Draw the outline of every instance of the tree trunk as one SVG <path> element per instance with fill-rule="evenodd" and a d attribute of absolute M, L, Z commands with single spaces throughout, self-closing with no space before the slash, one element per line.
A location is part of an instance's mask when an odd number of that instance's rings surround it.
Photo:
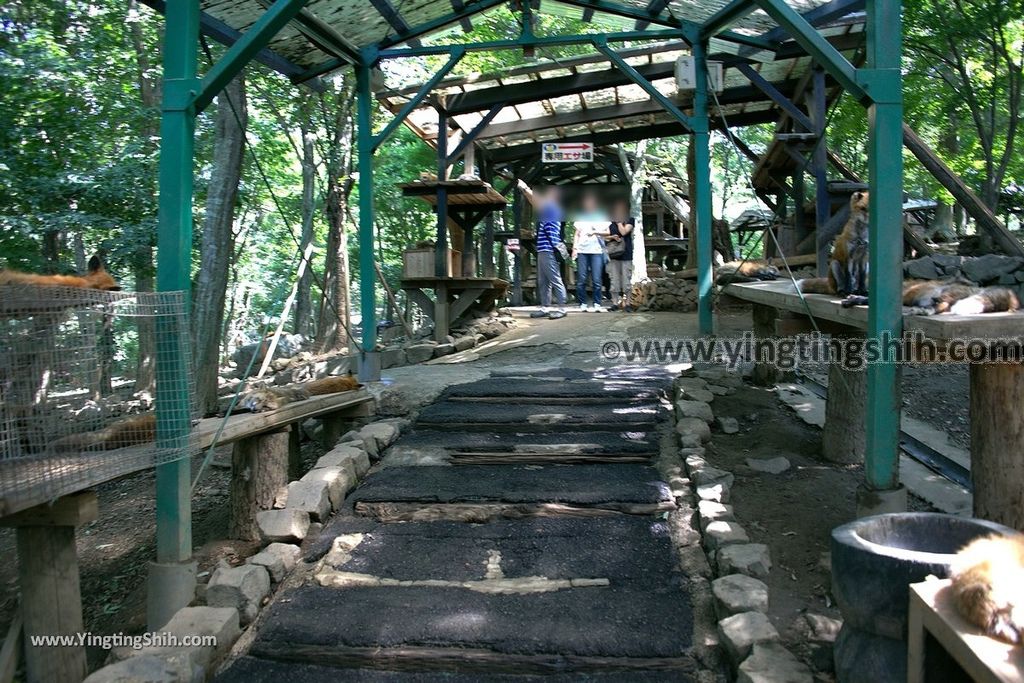
<path fill-rule="evenodd" d="M 213 166 L 208 191 L 201 246 L 201 263 L 195 287 L 193 311 L 193 355 L 195 359 L 197 405 L 203 415 L 216 410 L 219 366 L 219 336 L 222 327 L 230 262 L 233 251 L 233 225 L 243 158 L 247 112 L 243 77 L 239 74 L 218 97 L 218 108 L 216 117 Z"/>
<path fill-rule="evenodd" d="M 1024 531 L 1024 460 L 1020 456 L 1020 446 L 1024 441 L 1024 422 L 1021 418 L 1020 406 L 1024 398 L 1024 366 L 1017 364 L 987 363 L 970 365 L 970 412 L 973 496 L 974 515 Z"/>
<path fill-rule="evenodd" d="M 630 211 L 635 222 L 632 233 L 633 237 L 633 266 L 632 283 L 642 282 L 648 279 L 647 260 L 643 221 L 643 194 L 648 179 L 646 159 L 647 140 L 639 140 L 636 145 L 632 164 L 620 144 L 618 149 L 620 161 L 630 185 Z"/>
<path fill-rule="evenodd" d="M 315 188 L 316 176 L 314 148 L 311 126 L 311 109 L 307 106 L 303 106 L 301 114 L 302 156 L 302 225 L 300 251 L 306 254 L 306 249 L 313 239 L 313 229 L 315 206 Z M 311 264 L 308 264 L 299 281 L 296 305 L 294 333 L 308 337 L 312 329 L 312 299 L 311 290 L 313 275 Z"/>

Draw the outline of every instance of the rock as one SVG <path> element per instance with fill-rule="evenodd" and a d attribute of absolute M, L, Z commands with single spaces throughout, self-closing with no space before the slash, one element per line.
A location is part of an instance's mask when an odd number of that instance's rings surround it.
<path fill-rule="evenodd" d="M 731 574 L 714 580 L 711 585 L 715 603 L 716 614 L 720 620 L 729 616 L 746 612 L 767 612 L 769 602 L 767 584 L 755 578 L 740 574 Z"/>
<path fill-rule="evenodd" d="M 714 422 L 714 416 L 711 408 L 708 403 L 700 401 L 683 399 L 676 402 L 676 411 L 678 416 L 686 418 L 698 418 L 707 423 Z"/>
<path fill-rule="evenodd" d="M 100 668 L 84 679 L 83 683 L 193 683 L 207 679 L 206 670 L 192 663 L 187 653 L 178 653 L 172 656 L 160 655 L 136 655 Z"/>
<path fill-rule="evenodd" d="M 842 625 L 842 621 L 825 616 L 806 612 L 803 617 L 806 626 L 805 639 L 811 665 L 817 670 L 825 672 L 831 672 L 835 669 L 834 656 L 834 645 Z"/>
<path fill-rule="evenodd" d="M 728 503 L 730 495 L 730 489 L 723 483 L 719 482 L 714 484 L 706 484 L 696 486 L 696 493 L 698 498 L 703 501 L 710 501 L 722 503 Z"/>
<path fill-rule="evenodd" d="M 241 625 L 247 625 L 256 617 L 264 599 L 270 592 L 270 575 L 265 567 L 252 564 L 248 564 L 237 567 L 219 567 L 212 576 L 207 589 L 207 604 L 212 607 L 236 608 Z"/>
<path fill-rule="evenodd" d="M 711 466 L 707 466 L 694 472 L 691 477 L 695 484 L 699 485 L 720 483 L 724 483 L 726 487 L 731 488 L 734 481 L 734 475 L 730 472 Z"/>
<path fill-rule="evenodd" d="M 695 472 L 708 466 L 706 460 L 700 455 L 693 454 L 686 456 L 684 462 L 687 472 L 692 476 Z M 699 450 L 703 451 L 703 449 L 683 449 L 686 450 Z"/>
<path fill-rule="evenodd" d="M 459 352 L 467 350 L 476 346 L 477 342 L 475 337 L 467 335 L 468 336 L 457 337 L 454 343 L 454 348 L 456 352 Z"/>
<path fill-rule="evenodd" d="M 772 566 L 768 546 L 758 543 L 730 545 L 717 550 L 716 557 L 720 575 L 738 573 L 760 579 L 766 579 Z"/>
<path fill-rule="evenodd" d="M 311 520 L 320 521 L 326 520 L 330 514 L 332 507 L 328 482 L 321 479 L 314 479 L 309 481 L 303 480 L 291 482 L 288 486 L 288 499 L 286 509 L 293 510 L 300 510 L 308 513 Z"/>
<path fill-rule="evenodd" d="M 706 390 L 707 386 L 707 382 L 703 379 L 693 376 L 679 376 L 674 379 L 673 383 L 676 389 L 677 393 L 680 392 L 690 390 Z"/>
<path fill-rule="evenodd" d="M 676 431 L 681 437 L 688 436 L 698 437 L 699 441 L 698 444 L 711 440 L 711 431 L 707 421 L 694 417 L 684 417 L 679 419 L 676 425 Z"/>
<path fill-rule="evenodd" d="M 405 352 L 408 363 L 413 364 L 424 362 L 433 358 L 436 346 L 436 343 L 419 343 L 406 347 Z"/>
<path fill-rule="evenodd" d="M 378 416 L 401 416 L 408 415 L 410 411 L 408 401 L 404 393 L 399 389 L 391 387 L 381 386 L 375 386 L 370 388 L 375 400 L 375 411 Z"/>
<path fill-rule="evenodd" d="M 1024 261 L 1018 258 L 996 254 L 986 254 L 986 255 L 973 258 L 964 258 L 960 267 L 965 277 L 980 284 L 988 284 L 997 280 L 1002 275 L 1019 269 Z"/>
<path fill-rule="evenodd" d="M 700 526 L 702 531 L 706 530 L 707 525 L 715 521 L 735 521 L 734 513 L 732 506 L 709 500 L 702 500 L 698 502 L 698 511 Z"/>
<path fill-rule="evenodd" d="M 918 279 L 938 279 L 940 274 L 933 261 L 930 257 L 924 257 L 908 261 L 904 263 L 904 273 L 907 278 Z"/>
<path fill-rule="evenodd" d="M 262 566 L 267 570 L 272 581 L 279 583 L 290 570 L 296 565 L 301 549 L 296 545 L 281 543 L 271 543 L 259 553 L 247 559 L 247 563 Z"/>
<path fill-rule="evenodd" d="M 405 350 L 399 347 L 387 348 L 380 352 L 381 369 L 386 369 L 406 365 L 407 361 Z"/>
<path fill-rule="evenodd" d="M 769 620 L 765 613 L 757 611 L 749 611 L 727 617 L 718 622 L 718 631 L 720 640 L 733 664 L 737 665 L 749 656 L 754 644 L 780 640 L 779 634 Z"/>
<path fill-rule="evenodd" d="M 439 344 L 434 347 L 433 353 L 435 358 L 451 354 L 455 352 L 455 348 L 453 344 L 447 343 Z"/>
<path fill-rule="evenodd" d="M 746 458 L 746 465 L 755 471 L 772 474 L 780 474 L 790 469 L 791 465 L 790 461 L 786 458 L 782 456 L 768 459 L 762 459 Z"/>
<path fill-rule="evenodd" d="M 721 386 L 714 384 L 708 384 L 707 390 L 714 395 L 718 396 L 730 395 L 736 392 L 734 388 Z"/>
<path fill-rule="evenodd" d="M 735 418 L 729 417 L 721 417 L 716 420 L 719 427 L 724 434 L 735 434 L 739 432 L 739 427 L 738 422 Z"/>
<path fill-rule="evenodd" d="M 706 388 L 683 388 L 681 387 L 678 392 L 677 398 L 695 401 L 699 401 L 705 403 L 711 403 L 714 399 L 714 394 Z"/>
<path fill-rule="evenodd" d="M 349 444 L 340 444 L 317 460 L 315 468 L 332 467 L 340 467 L 351 470 L 354 477 L 360 478 L 366 474 L 370 467 L 369 456 L 361 449 Z"/>
<path fill-rule="evenodd" d="M 813 679 L 811 671 L 780 643 L 771 641 L 753 644 L 750 656 L 739 666 L 737 683 L 812 683 Z"/>
<path fill-rule="evenodd" d="M 679 439 L 680 445 L 683 450 L 699 448 L 704 442 L 699 434 L 693 433 L 688 433 L 686 434 L 680 434 Z"/>
<path fill-rule="evenodd" d="M 375 440 L 378 452 L 383 451 L 395 441 L 399 434 L 399 430 L 393 423 L 383 422 L 375 422 L 364 426 L 360 429 L 359 434 L 364 440 L 371 439 Z"/>
<path fill-rule="evenodd" d="M 954 276 L 959 274 L 963 257 L 957 255 L 947 254 L 935 254 L 930 257 L 933 263 L 943 276 Z"/>
<path fill-rule="evenodd" d="M 257 513 L 257 523 L 261 536 L 265 542 L 286 542 L 301 541 L 305 536 L 308 530 L 310 521 L 308 513 L 295 509 L 261 511 Z"/>
<path fill-rule="evenodd" d="M 336 376 L 348 374 L 351 366 L 351 362 L 348 356 L 341 355 L 337 355 L 326 360 L 325 365 L 325 373 L 330 376 Z"/>
<path fill-rule="evenodd" d="M 750 540 L 745 530 L 737 523 L 733 521 L 720 520 L 716 520 L 708 523 L 705 528 L 705 542 L 708 548 L 712 550 L 739 543 L 749 543 Z"/>
<path fill-rule="evenodd" d="M 314 482 L 324 482 L 327 486 L 328 496 L 331 509 L 338 510 L 341 506 L 347 493 L 355 487 L 357 478 L 352 469 L 352 461 L 347 461 L 348 467 L 333 467 L 315 468 L 303 476 L 300 481 L 305 483 Z"/>

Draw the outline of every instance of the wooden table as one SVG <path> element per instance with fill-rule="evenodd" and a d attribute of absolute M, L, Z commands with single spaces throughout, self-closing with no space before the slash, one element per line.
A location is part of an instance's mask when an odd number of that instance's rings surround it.
<path fill-rule="evenodd" d="M 969 364 L 969 404 L 974 515 L 1016 527 L 1024 526 L 1024 512 L 1017 510 L 1007 513 L 1007 502 L 1024 500 L 1024 460 L 1018 456 L 1024 449 L 1024 365 L 1020 361 L 1001 363 L 983 362 L 991 358 L 985 357 Z M 806 294 L 801 298 L 790 280 L 772 282 L 732 284 L 723 288 L 723 294 L 754 304 L 755 336 L 784 336 L 810 332 L 808 313 L 817 321 L 821 331 L 835 334 L 862 333 L 867 328 L 868 309 L 865 305 L 845 308 L 841 305 L 842 296 Z M 963 315 L 903 316 L 904 331 L 921 334 L 941 352 L 968 340 L 1003 340 L 1010 344 L 1024 344 L 1024 312 Z M 784 312 L 789 318 L 777 319 L 777 312 Z M 1008 519 L 1006 514 L 1019 515 Z"/>
<path fill-rule="evenodd" d="M 506 293 L 509 283 L 501 278 L 474 277 L 432 278 L 403 278 L 401 282 L 402 288 L 433 322 L 435 340 L 442 343 L 449 334 L 451 325 L 464 315 L 475 302 L 484 307 L 490 307 Z M 435 298 L 431 299 L 426 293 L 427 288 L 435 291 Z"/>
<path fill-rule="evenodd" d="M 928 581 L 910 585 L 908 644 L 908 683 L 928 683 L 932 681 L 975 681 L 979 683 L 1024 683 L 1024 647 L 1012 645 L 984 635 L 980 629 L 964 620 L 956 610 L 949 579 Z"/>

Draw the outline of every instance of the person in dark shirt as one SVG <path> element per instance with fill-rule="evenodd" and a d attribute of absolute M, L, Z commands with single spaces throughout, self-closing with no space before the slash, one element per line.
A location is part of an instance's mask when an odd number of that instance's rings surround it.
<path fill-rule="evenodd" d="M 537 295 L 541 305 L 541 309 L 530 314 L 532 318 L 548 317 L 552 319 L 558 319 L 566 316 L 565 306 L 567 297 L 566 289 L 562 280 L 560 266 L 556 253 L 562 244 L 561 233 L 561 223 L 565 219 L 558 190 L 555 186 L 550 186 L 542 192 L 535 193 L 523 180 L 517 180 L 518 187 L 537 212 L 537 235 L 536 239 L 537 259 Z M 552 289 L 555 293 L 558 306 L 557 310 L 550 310 Z"/>
<path fill-rule="evenodd" d="M 613 213 L 613 220 L 609 227 L 609 236 L 605 238 L 609 247 L 615 244 L 624 243 L 625 247 L 623 251 L 610 250 L 608 266 L 610 281 L 610 295 L 612 302 L 609 310 L 624 310 L 631 313 L 630 296 L 632 287 L 633 259 L 633 237 L 632 233 L 636 220 L 629 215 L 629 205 L 625 202 L 618 202 L 614 208 Z"/>

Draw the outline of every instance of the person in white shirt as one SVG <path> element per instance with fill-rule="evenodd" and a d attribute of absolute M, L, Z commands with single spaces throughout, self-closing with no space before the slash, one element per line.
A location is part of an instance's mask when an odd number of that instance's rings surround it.
<path fill-rule="evenodd" d="M 572 257 L 577 261 L 577 297 L 581 311 L 598 312 L 603 311 L 601 304 L 603 289 L 603 274 L 606 255 L 603 247 L 604 237 L 608 236 L 609 216 L 599 206 L 596 196 L 589 192 L 582 196 L 581 210 L 574 220 L 575 230 L 572 253 Z M 592 305 L 588 310 L 586 288 L 588 279 L 591 283 L 591 295 Z"/>

